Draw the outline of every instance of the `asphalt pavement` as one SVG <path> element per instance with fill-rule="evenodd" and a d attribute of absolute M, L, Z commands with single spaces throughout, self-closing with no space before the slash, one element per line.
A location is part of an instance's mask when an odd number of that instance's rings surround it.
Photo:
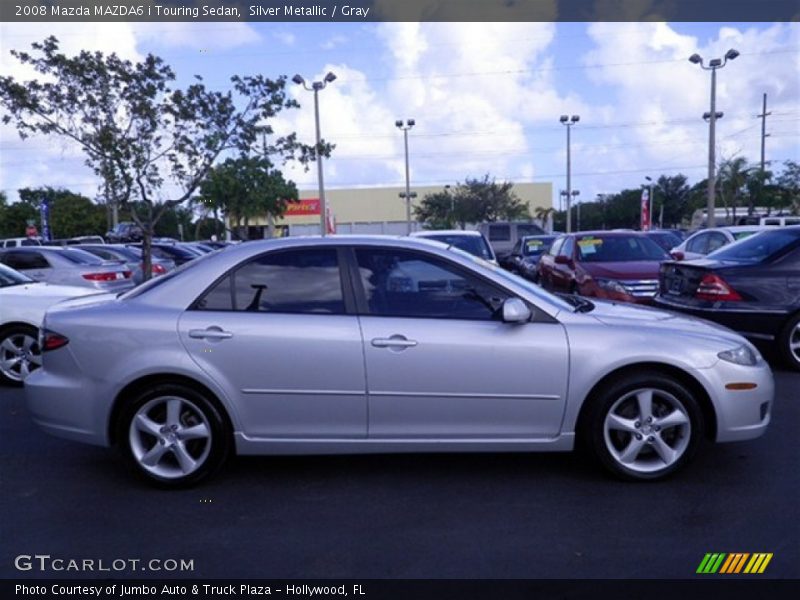
<path fill-rule="evenodd" d="M 767 552 L 775 554 L 762 577 L 800 578 L 800 521 L 796 516 L 800 477 L 797 430 L 800 423 L 800 373 L 778 372 L 773 421 L 765 436 L 755 441 L 720 445 L 706 444 L 689 468 L 666 482 L 628 484 L 611 479 L 573 454 L 505 454 L 389 455 L 342 457 L 253 457 L 233 459 L 217 477 L 194 489 L 179 491 L 154 490 L 129 475 L 114 451 L 63 441 L 40 432 L 29 419 L 21 390 L 0 389 L 0 577 L 93 577 L 92 573 L 20 571 L 13 564 L 19 555 L 44 555 L 65 560 L 143 560 L 192 560 L 192 572 L 137 571 L 105 572 L 102 577 L 283 578 L 692 578 L 706 552 Z"/>

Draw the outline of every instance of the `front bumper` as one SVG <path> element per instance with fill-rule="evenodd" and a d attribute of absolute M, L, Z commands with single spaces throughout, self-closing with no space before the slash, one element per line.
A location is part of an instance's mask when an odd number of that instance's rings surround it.
<path fill-rule="evenodd" d="M 756 366 L 743 366 L 720 360 L 712 367 L 695 371 L 705 381 L 706 387 L 710 394 L 717 418 L 716 442 L 729 442 L 753 439 L 761 436 L 769 425 L 774 397 L 774 381 L 772 372 L 768 364 L 761 358 Z M 727 389 L 727 385 L 743 383 L 756 385 L 753 389 L 741 390 Z"/>

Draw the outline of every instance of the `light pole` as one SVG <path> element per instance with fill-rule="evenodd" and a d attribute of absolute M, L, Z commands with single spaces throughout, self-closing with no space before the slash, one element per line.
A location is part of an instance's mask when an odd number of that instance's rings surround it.
<path fill-rule="evenodd" d="M 567 185 L 566 196 L 567 200 L 566 213 L 566 233 L 571 233 L 571 211 L 570 213 L 572 193 L 571 186 L 571 127 L 580 120 L 579 115 L 572 115 L 570 118 L 567 114 L 560 117 L 560 122 L 567 127 Z"/>
<path fill-rule="evenodd" d="M 417 195 L 412 196 L 410 190 L 409 152 L 408 147 L 408 132 L 415 124 L 415 119 L 407 119 L 405 123 L 401 120 L 395 120 L 395 126 L 402 130 L 404 134 L 405 154 L 405 178 L 406 190 L 405 194 L 406 206 L 406 211 L 407 233 L 411 234 L 411 198 Z"/>
<path fill-rule="evenodd" d="M 643 186 L 648 188 L 648 200 L 649 204 L 648 209 L 648 221 L 647 226 L 648 230 L 652 229 L 653 217 L 654 195 L 654 184 L 652 178 L 649 176 L 645 176 L 645 178 L 648 183 Z"/>
<path fill-rule="evenodd" d="M 327 233 L 327 205 L 325 196 L 323 172 L 322 157 L 320 150 L 321 139 L 318 95 L 319 91 L 325 88 L 327 84 L 332 82 L 336 79 L 336 75 L 332 72 L 328 72 L 322 81 L 314 82 L 309 86 L 303 77 L 297 74 L 291 79 L 295 84 L 302 85 L 305 89 L 314 93 L 315 122 L 316 128 L 316 155 L 318 171 L 318 177 L 320 208 L 320 217 L 321 235 L 324 237 Z"/>
<path fill-rule="evenodd" d="M 733 60 L 739 56 L 739 52 L 733 48 L 726 52 L 723 59 L 714 59 L 709 62 L 709 66 L 705 66 L 703 59 L 699 54 L 693 54 L 688 60 L 694 64 L 698 64 L 705 70 L 711 70 L 711 83 L 710 110 L 707 114 L 709 123 L 709 156 L 707 198 L 707 213 L 706 226 L 710 228 L 715 227 L 715 132 L 716 120 L 718 116 L 716 109 L 716 70 L 725 66 L 729 60 Z"/>

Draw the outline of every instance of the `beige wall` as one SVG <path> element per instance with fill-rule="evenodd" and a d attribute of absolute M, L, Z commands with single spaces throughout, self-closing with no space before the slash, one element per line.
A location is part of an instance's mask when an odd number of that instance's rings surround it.
<path fill-rule="evenodd" d="M 337 224 L 356 223 L 405 222 L 405 201 L 397 195 L 405 189 L 401 187 L 375 187 L 377 188 L 326 189 L 326 199 L 335 217 Z M 528 203 L 530 214 L 534 216 L 536 207 L 552 207 L 552 183 L 523 183 L 514 185 L 513 191 L 524 201 Z M 280 219 L 276 224 L 302 225 L 319 223 L 320 219 L 319 215 L 301 215 Z M 443 186 L 412 187 L 418 195 L 412 202 L 412 206 L 419 202 L 425 195 L 443 191 Z M 301 190 L 300 199 L 319 198 L 318 190 Z M 251 225 L 257 226 L 266 225 L 266 218 L 259 218 L 250 221 Z"/>

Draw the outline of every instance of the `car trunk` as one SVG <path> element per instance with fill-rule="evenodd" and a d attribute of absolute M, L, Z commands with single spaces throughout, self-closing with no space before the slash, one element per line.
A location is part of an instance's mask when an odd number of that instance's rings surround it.
<path fill-rule="evenodd" d="M 664 262 L 660 269 L 660 291 L 662 295 L 668 298 L 691 298 L 695 297 L 700 283 L 704 275 L 709 274 L 709 269 L 703 266 L 697 265 L 691 265 L 679 262 Z"/>

